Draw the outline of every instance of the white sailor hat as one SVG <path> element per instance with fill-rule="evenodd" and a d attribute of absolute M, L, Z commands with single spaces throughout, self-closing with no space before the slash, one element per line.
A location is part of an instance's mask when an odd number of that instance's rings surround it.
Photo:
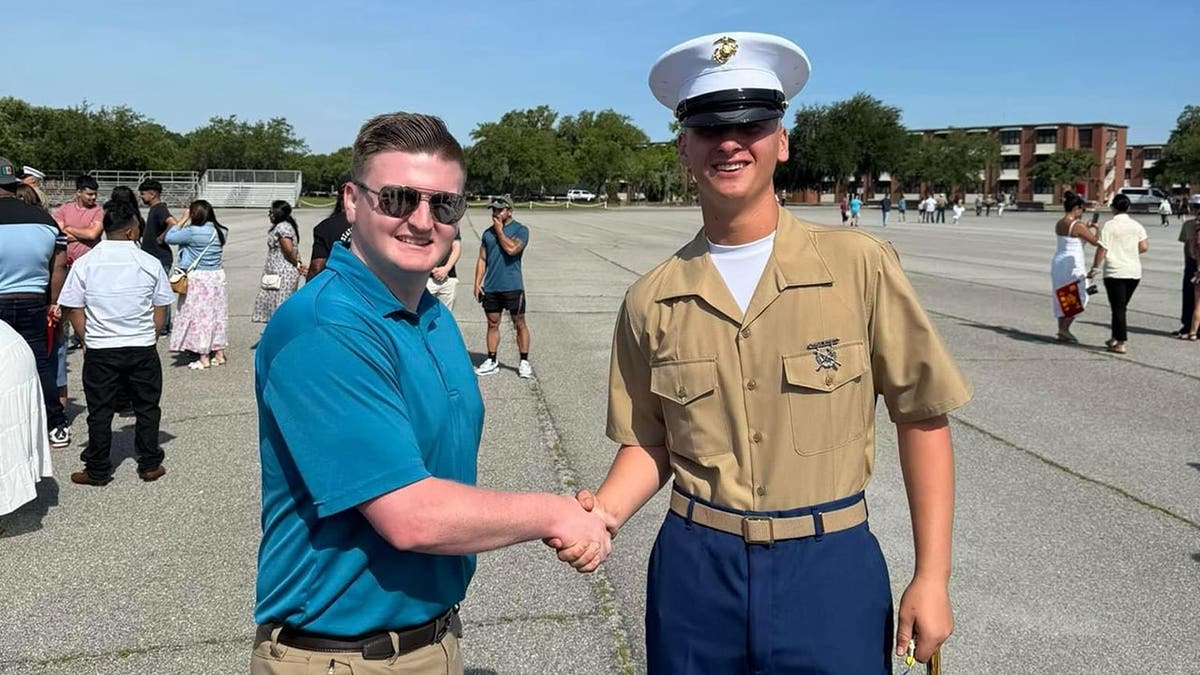
<path fill-rule="evenodd" d="M 650 71 L 649 85 L 656 98 L 674 113 L 683 127 L 698 127 L 740 124 L 782 117 L 788 101 L 804 87 L 810 75 L 810 63 L 804 51 L 792 41 L 774 35 L 749 32 L 733 32 L 708 35 L 689 40 L 670 49 L 659 58 Z"/>
<path fill-rule="evenodd" d="M 31 176 L 43 181 L 45 177 L 44 173 L 32 167 L 26 165 L 22 167 L 21 176 L 22 178 Z"/>

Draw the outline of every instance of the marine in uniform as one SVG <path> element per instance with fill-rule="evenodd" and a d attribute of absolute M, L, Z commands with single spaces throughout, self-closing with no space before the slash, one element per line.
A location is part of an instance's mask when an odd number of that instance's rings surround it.
<path fill-rule="evenodd" d="M 972 391 L 920 305 L 891 246 L 859 230 L 831 229 L 800 221 L 775 203 L 772 177 L 777 164 L 789 157 L 783 111 L 810 76 L 809 59 L 797 45 L 782 38 L 752 32 L 697 37 L 666 52 L 650 71 L 650 87 L 680 121 L 679 155 L 698 185 L 704 226 L 693 240 L 629 288 L 615 325 L 606 434 L 621 446 L 608 477 L 594 496 L 581 492 L 580 501 L 603 514 L 614 532 L 673 476 L 670 509 L 651 553 L 646 608 L 647 659 L 650 673 L 890 673 L 890 647 L 906 648 L 915 629 L 917 659 L 925 662 L 953 628 L 947 589 L 953 504 L 953 457 L 946 413 L 968 402 Z M 874 467 L 875 405 L 881 396 L 898 431 L 899 452 L 913 517 L 917 564 L 913 580 L 902 599 L 894 639 L 891 595 L 885 560 L 869 527 L 864 492 Z"/>

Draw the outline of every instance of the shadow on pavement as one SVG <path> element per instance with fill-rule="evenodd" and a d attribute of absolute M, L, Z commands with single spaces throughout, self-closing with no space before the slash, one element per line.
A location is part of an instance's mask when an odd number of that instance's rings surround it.
<path fill-rule="evenodd" d="M 38 531 L 42 528 L 42 521 L 52 507 L 59 506 L 59 486 L 55 478 L 44 478 L 36 484 L 37 497 L 9 514 L 0 516 L 0 538 L 11 538 Z"/>

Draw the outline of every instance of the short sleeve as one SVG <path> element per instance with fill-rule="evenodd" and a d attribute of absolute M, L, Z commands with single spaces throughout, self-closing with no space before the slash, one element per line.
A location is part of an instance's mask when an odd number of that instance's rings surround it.
<path fill-rule="evenodd" d="M 1138 222 L 1138 242 L 1144 241 L 1148 239 L 1148 234 L 1144 227 Z"/>
<path fill-rule="evenodd" d="M 651 373 L 649 360 L 638 339 L 638 333 L 632 325 L 627 307 L 623 302 L 615 324 L 610 366 L 608 410 L 606 435 L 613 441 L 625 445 L 638 445 L 644 447 L 662 446 L 666 444 L 666 433 L 661 402 L 651 390 Z"/>
<path fill-rule="evenodd" d="M 70 267 L 63 286 L 60 292 L 57 304 L 61 307 L 80 308 L 85 307 L 85 291 L 82 274 L 86 266 L 78 263 Z"/>
<path fill-rule="evenodd" d="M 514 238 L 521 240 L 523 245 L 527 245 L 529 240 L 529 229 L 523 225 L 519 228 L 518 228 L 514 234 Z"/>
<path fill-rule="evenodd" d="M 395 370 L 396 361 L 375 335 L 339 326 L 323 326 L 293 340 L 271 360 L 262 392 L 263 406 L 280 430 L 289 454 L 313 499 L 319 517 L 328 517 L 430 476 L 422 458 Z M 319 354 L 319 367 L 314 367 L 313 356 Z"/>
<path fill-rule="evenodd" d="M 160 265 L 153 268 L 156 273 L 156 282 L 153 295 L 153 305 L 158 307 L 171 305 L 175 300 L 175 294 L 171 288 L 169 282 L 166 272 L 162 266 Z"/>
<path fill-rule="evenodd" d="M 883 251 L 876 280 L 870 325 L 872 369 L 876 393 L 883 396 L 891 418 L 894 423 L 914 422 L 945 414 L 965 404 L 973 396 L 970 385 L 951 356 L 921 305 L 893 250 Z"/>
<path fill-rule="evenodd" d="M 275 232 L 277 238 L 281 239 L 286 238 L 296 240 L 296 234 L 294 228 L 288 223 L 284 222 L 277 225 Z"/>
<path fill-rule="evenodd" d="M 330 245 L 324 236 L 322 231 L 322 227 L 327 221 L 323 221 L 313 228 L 313 243 L 311 249 L 310 259 L 319 259 L 317 258 L 327 259 L 330 255 Z"/>

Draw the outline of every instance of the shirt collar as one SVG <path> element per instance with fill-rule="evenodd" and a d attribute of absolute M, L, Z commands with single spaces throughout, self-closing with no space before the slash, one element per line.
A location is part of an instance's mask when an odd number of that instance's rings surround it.
<path fill-rule="evenodd" d="M 331 248 L 331 253 L 327 263 L 327 269 L 335 272 L 366 300 L 376 312 L 385 317 L 397 313 L 420 320 L 424 324 L 438 317 L 441 302 L 424 290 L 415 312 L 409 310 L 363 262 L 344 245 L 336 243 Z"/>
<path fill-rule="evenodd" d="M 796 218 L 786 209 L 779 208 L 773 252 L 763 273 L 773 275 L 779 292 L 788 287 L 819 285 L 832 283 L 832 276 L 816 244 L 810 226 Z M 722 306 L 733 300 L 712 261 L 705 234 L 702 229 L 694 239 L 676 254 L 673 264 L 655 297 L 656 301 L 688 296 L 698 295 L 714 306 Z"/>

